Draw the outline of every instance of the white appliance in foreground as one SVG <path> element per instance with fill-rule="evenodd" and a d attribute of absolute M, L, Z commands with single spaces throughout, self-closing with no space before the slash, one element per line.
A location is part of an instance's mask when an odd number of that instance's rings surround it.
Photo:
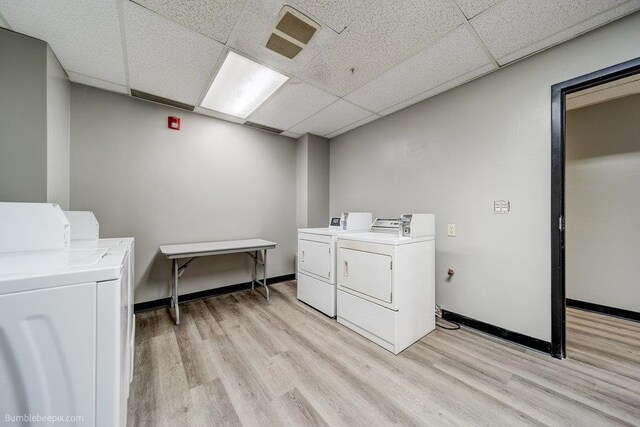
<path fill-rule="evenodd" d="M 430 332 L 435 329 L 435 216 L 431 214 L 406 214 L 397 219 L 376 219 L 369 233 L 342 234 L 338 238 L 337 321 L 395 354 L 400 352 Z"/>
<path fill-rule="evenodd" d="M 129 388 L 132 377 L 134 335 L 132 302 L 134 239 L 74 239 L 69 236 L 93 236 L 98 224 L 91 213 L 74 215 L 71 224 L 56 204 L 0 203 L 0 239 L 3 243 L 0 259 L 0 411 L 6 415 L 74 416 L 80 425 L 97 426 L 125 426 Z M 75 234 L 73 228 L 78 220 L 86 230 Z M 38 229 L 36 235 L 28 230 Z"/>
<path fill-rule="evenodd" d="M 337 235 L 360 230 L 368 231 L 372 222 L 372 213 L 350 212 L 330 219 L 330 224 L 328 228 L 310 228 L 298 230 L 298 251 L 297 298 L 327 315 L 331 317 L 336 317 L 336 287 L 335 283 L 336 249 Z"/>

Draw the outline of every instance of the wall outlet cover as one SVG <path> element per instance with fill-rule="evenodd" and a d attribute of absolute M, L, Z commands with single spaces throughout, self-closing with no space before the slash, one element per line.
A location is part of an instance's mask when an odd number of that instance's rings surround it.
<path fill-rule="evenodd" d="M 447 227 L 447 236 L 450 237 L 455 237 L 456 235 L 456 224 L 448 224 Z"/>

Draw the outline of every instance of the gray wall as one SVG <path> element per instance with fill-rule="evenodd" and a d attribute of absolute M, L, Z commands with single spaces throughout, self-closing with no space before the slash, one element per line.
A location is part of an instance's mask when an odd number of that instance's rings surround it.
<path fill-rule="evenodd" d="M 70 84 L 66 73 L 58 61 L 51 48 L 47 47 L 47 145 L 47 201 L 58 203 L 65 209 L 69 209 L 70 175 Z"/>
<path fill-rule="evenodd" d="M 635 95 L 567 112 L 566 155 L 566 290 L 568 298 L 629 310 L 640 312 L 640 264 L 638 260 L 640 252 L 640 95 Z"/>
<path fill-rule="evenodd" d="M 47 202 L 47 129 L 46 125 L 47 105 L 46 101 L 47 93 L 46 71 L 47 67 L 47 46 L 44 42 L 0 28 L 0 201 Z"/>
<path fill-rule="evenodd" d="M 446 309 L 495 325 L 545 340 L 550 340 L 550 86 L 556 83 L 640 56 L 640 13 L 630 16 L 479 79 L 340 136 L 331 140 L 331 211 L 356 210 L 371 211 L 376 215 L 398 215 L 404 212 L 433 212 L 437 219 L 436 290 L 437 303 Z M 492 202 L 501 199 L 510 199 L 512 206 L 511 213 L 504 215 L 493 214 Z M 447 238 L 446 223 L 457 223 L 457 237 Z M 447 267 L 457 269 L 451 281 L 447 280 Z"/>
<path fill-rule="evenodd" d="M 75 210 L 93 210 L 100 223 L 102 237 L 132 236 L 136 238 L 136 303 L 169 296 L 170 263 L 157 251 L 161 244 L 260 237 L 275 241 L 279 246 L 269 254 L 268 273 L 270 277 L 293 273 L 296 244 L 296 141 L 223 121 L 79 85 L 73 84 L 71 91 L 71 208 Z M 180 294 L 188 293 L 247 281 L 250 277 L 250 259 L 242 254 L 204 258 L 195 261 L 181 279 Z M 169 114 L 182 117 L 182 130 L 178 132 L 166 128 Z"/>
<path fill-rule="evenodd" d="M 306 133 L 296 141 L 296 218 L 297 228 L 306 228 L 308 221 L 308 140 L 308 136 Z"/>
<path fill-rule="evenodd" d="M 315 227 L 327 227 L 329 219 L 329 173 L 330 169 L 329 140 L 315 135 L 305 134 L 297 140 L 297 222 L 298 228 Z"/>

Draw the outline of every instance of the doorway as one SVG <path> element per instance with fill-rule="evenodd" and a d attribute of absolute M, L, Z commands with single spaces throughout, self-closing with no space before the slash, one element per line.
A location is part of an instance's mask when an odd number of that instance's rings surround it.
<path fill-rule="evenodd" d="M 640 58 L 638 58 L 554 85 L 551 90 L 551 111 L 552 115 L 551 144 L 551 261 L 552 268 L 551 309 L 552 318 L 551 355 L 557 358 L 565 358 L 567 341 L 566 332 L 566 264 L 565 251 L 566 239 L 565 220 L 566 216 L 565 207 L 566 137 L 567 125 L 566 118 L 567 96 L 582 91 L 632 76 L 640 72 Z"/>

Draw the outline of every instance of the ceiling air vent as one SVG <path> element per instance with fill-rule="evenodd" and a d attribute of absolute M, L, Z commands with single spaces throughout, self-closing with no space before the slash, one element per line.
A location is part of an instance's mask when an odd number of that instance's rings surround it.
<path fill-rule="evenodd" d="M 178 108 L 189 111 L 193 111 L 195 107 L 190 105 L 158 96 L 140 91 L 139 90 L 131 89 L 131 95 L 138 98 Z"/>
<path fill-rule="evenodd" d="M 314 35 L 321 27 L 309 18 L 301 13 L 288 6 L 284 6 L 280 12 L 278 18 L 277 23 L 267 42 L 266 47 L 271 50 L 292 60 L 310 42 Z"/>
<path fill-rule="evenodd" d="M 259 124 L 254 122 L 247 121 L 243 123 L 245 124 L 244 125 L 262 130 L 273 133 L 278 134 L 282 134 L 283 130 Z"/>

